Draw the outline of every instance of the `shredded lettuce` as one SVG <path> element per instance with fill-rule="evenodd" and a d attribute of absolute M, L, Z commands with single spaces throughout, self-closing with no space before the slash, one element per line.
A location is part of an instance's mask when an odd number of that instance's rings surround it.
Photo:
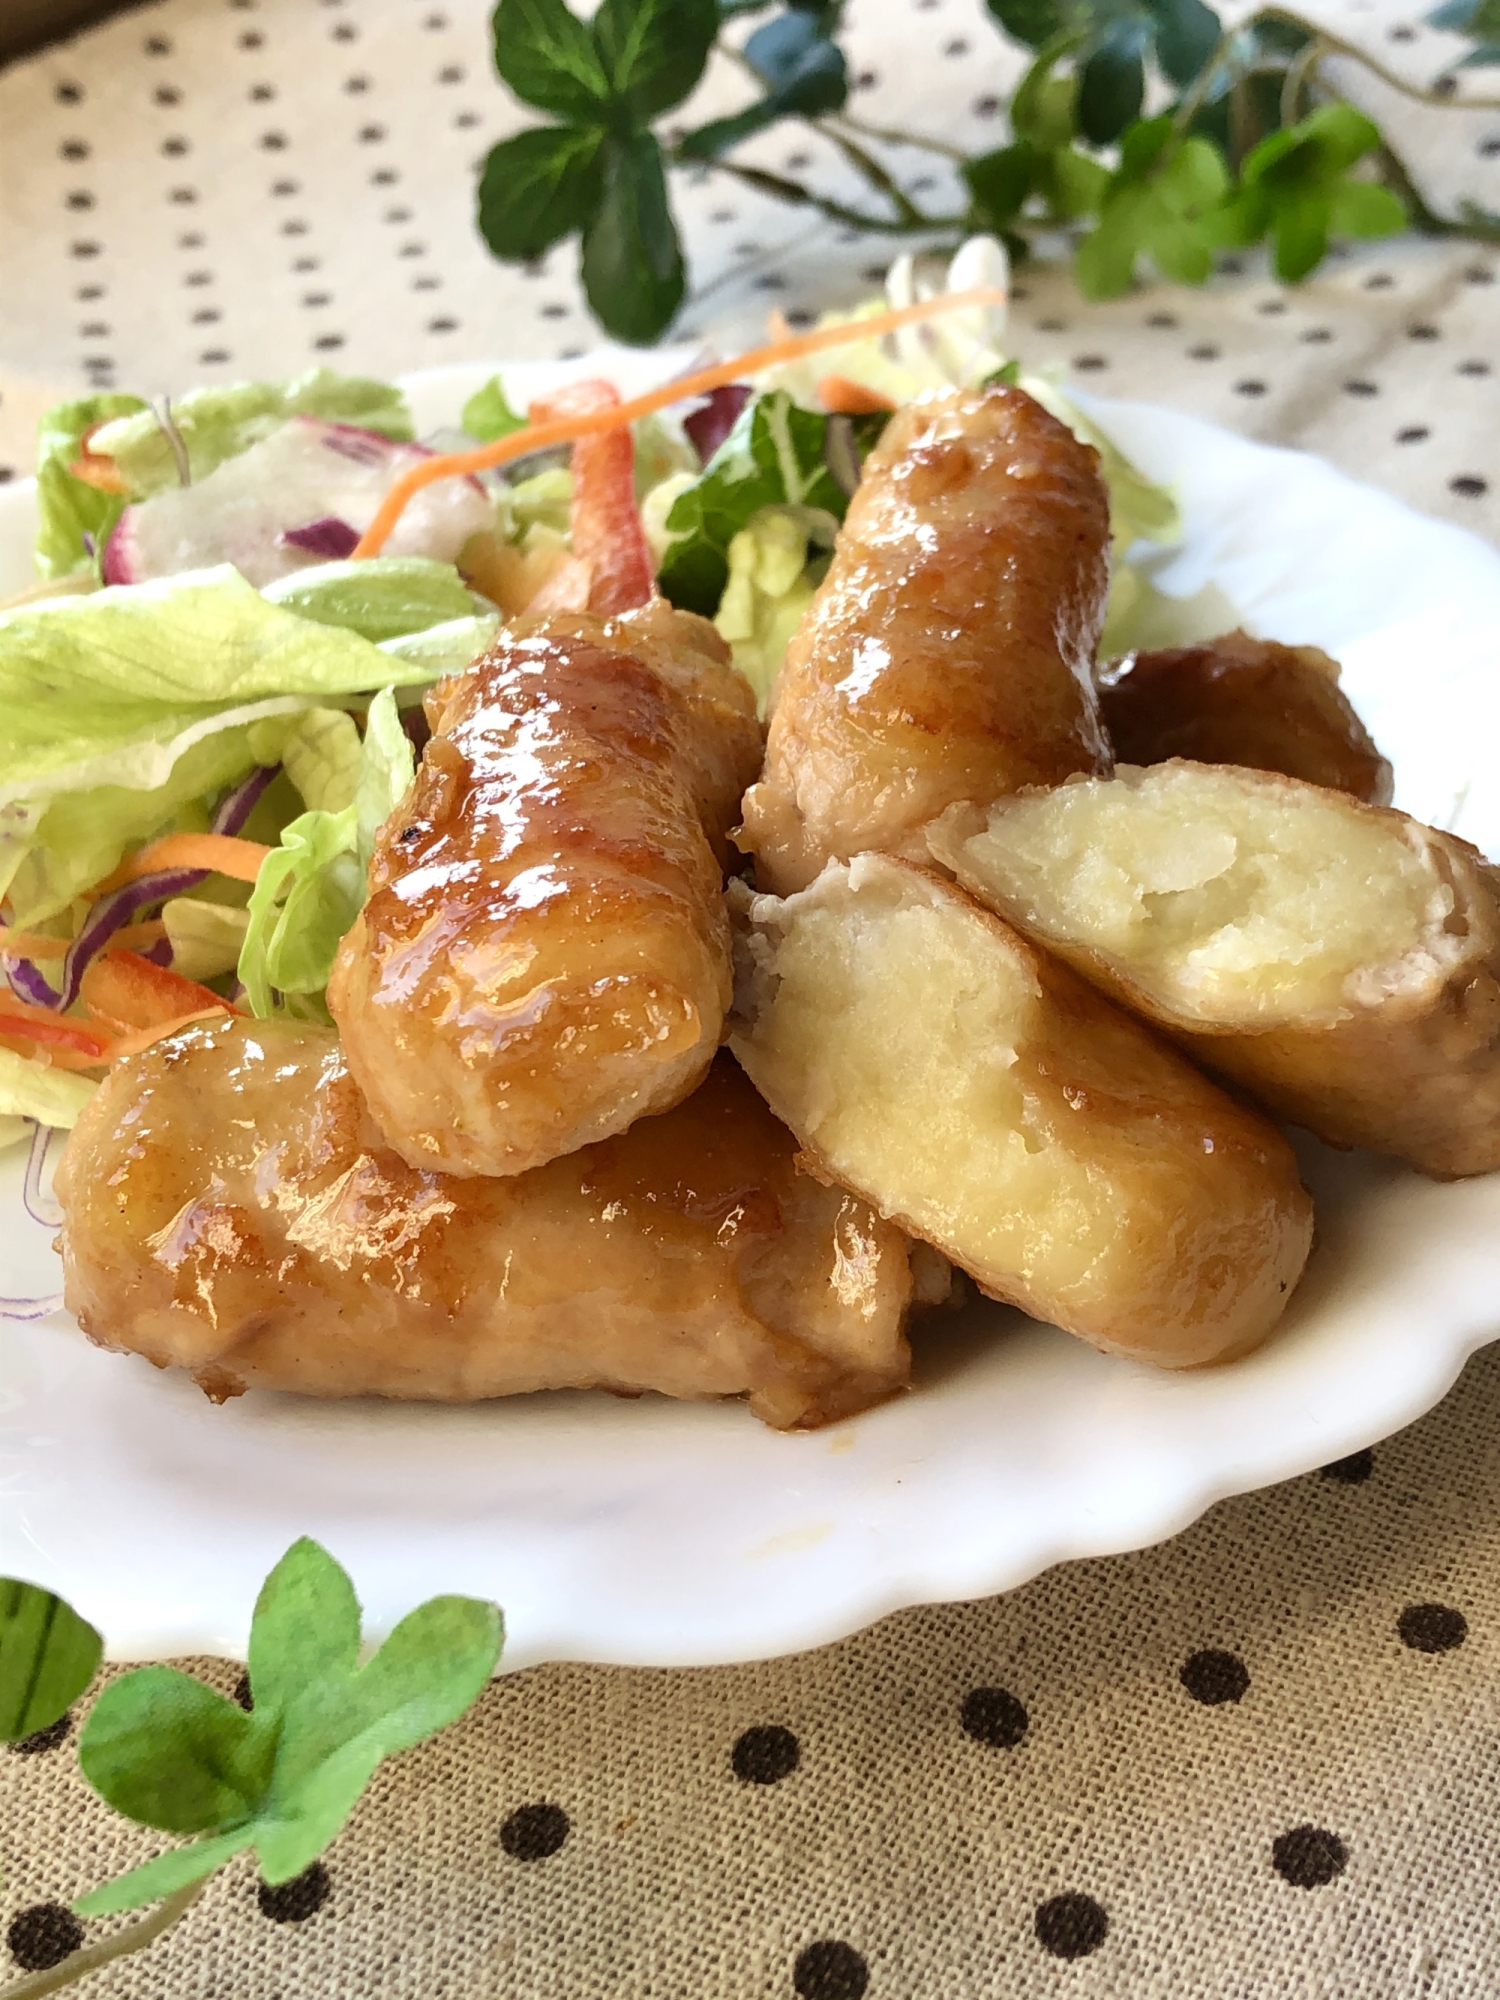
<path fill-rule="evenodd" d="M 107 393 L 65 403 L 45 412 L 39 427 L 36 471 L 38 524 L 35 553 L 39 574 L 48 580 L 97 567 L 97 554 L 130 496 L 112 494 L 73 476 L 68 469 L 79 455 L 84 434 L 93 427 L 143 411 L 154 422 L 144 401 L 135 395 Z"/>
<path fill-rule="evenodd" d="M 722 637 L 730 643 L 735 665 L 751 683 L 763 713 L 789 641 L 813 596 L 815 577 L 808 564 L 809 538 L 796 509 L 768 506 L 758 511 L 731 541 L 727 552 L 729 576 L 714 622 Z"/>
<path fill-rule="evenodd" d="M 389 657 L 353 631 L 315 623 L 269 603 L 229 565 L 218 568 L 0 612 L 0 801 L 40 798 L 106 784 L 144 791 L 164 785 L 191 743 L 258 714 L 304 708 L 326 698 L 371 691 L 392 680 Z"/>
<path fill-rule="evenodd" d="M 224 462 L 263 440 L 294 414 L 344 422 L 404 442 L 415 436 L 411 419 L 400 390 L 379 380 L 340 376 L 321 367 L 282 383 L 244 383 L 192 392 L 162 410 L 176 434 L 175 440 L 158 414 L 137 404 L 135 414 L 122 414 L 95 433 L 90 449 L 113 458 L 134 497 L 143 498 L 180 484 L 199 482 Z M 178 448 L 185 452 L 190 479 L 182 481 Z"/>
<path fill-rule="evenodd" d="M 247 909 L 194 897 L 180 896 L 165 902 L 161 914 L 172 949 L 172 969 L 200 983 L 235 971 L 242 948 L 249 921 Z"/>
<path fill-rule="evenodd" d="M 665 550 L 658 579 L 662 592 L 678 607 L 714 616 L 730 578 L 729 547 L 734 538 L 764 507 L 786 505 L 810 511 L 807 518 L 825 527 L 828 541 L 847 507 L 847 495 L 830 470 L 827 454 L 831 418 L 798 406 L 787 391 L 780 389 L 751 399 L 700 477 L 678 493 L 666 517 L 665 529 L 674 538 Z M 853 420 L 856 445 L 862 450 L 872 443 L 885 419 L 878 416 Z"/>
<path fill-rule="evenodd" d="M 460 420 L 462 429 L 470 436 L 485 444 L 527 426 L 528 418 L 512 410 L 504 391 L 501 379 L 497 374 L 465 403 Z"/>
<path fill-rule="evenodd" d="M 509 488 L 512 534 L 522 542 L 533 527 L 539 526 L 565 536 L 570 532 L 573 485 L 571 470 L 565 466 L 552 466 Z"/>
<path fill-rule="evenodd" d="M 300 1018 L 327 1019 L 323 995 L 339 943 L 353 923 L 364 901 L 368 864 L 378 829 L 407 792 L 415 773 L 414 752 L 400 722 L 394 691 L 387 687 L 370 705 L 354 798 L 338 811 L 314 810 L 302 815 L 284 829 L 280 844 L 262 863 L 248 906 L 248 925 L 237 965 L 252 1012 L 261 1017 L 287 1012 Z"/>
<path fill-rule="evenodd" d="M 262 594 L 270 602 L 316 623 L 348 629 L 375 643 L 412 634 L 455 619 L 473 615 L 482 602 L 470 592 L 454 566 L 421 556 L 381 556 L 371 559 L 331 562 L 298 570 L 263 587 Z"/>
<path fill-rule="evenodd" d="M 98 1083 L 74 1072 L 59 1070 L 42 1061 L 27 1058 L 0 1045 L 0 1114 L 7 1118 L 33 1119 L 51 1126 L 71 1128 L 97 1087 Z"/>
<path fill-rule="evenodd" d="M 363 750 L 359 730 L 352 716 L 342 709 L 313 708 L 296 717 L 282 744 L 279 760 L 309 809 L 336 813 L 353 803 L 359 780 Z"/>
<path fill-rule="evenodd" d="M 498 613 L 456 619 L 405 637 L 381 642 L 380 650 L 400 664 L 402 680 L 427 682 L 467 666 L 492 644 L 502 623 Z"/>
<path fill-rule="evenodd" d="M 209 817 L 199 802 L 244 778 L 256 763 L 248 724 L 217 731 L 189 745 L 172 766 L 163 784 L 141 790 L 119 785 L 96 785 L 57 794 L 40 803 L 29 837 L 14 860 L 7 887 L 14 923 L 33 929 L 58 913 L 115 867 L 128 849 L 165 831 L 205 830 Z"/>

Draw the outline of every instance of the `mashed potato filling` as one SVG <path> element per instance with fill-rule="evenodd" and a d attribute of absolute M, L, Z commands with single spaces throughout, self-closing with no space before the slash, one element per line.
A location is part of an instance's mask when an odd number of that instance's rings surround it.
<path fill-rule="evenodd" d="M 930 896 L 922 879 L 867 860 L 827 873 L 812 889 L 776 907 L 753 1032 L 735 1050 L 774 1107 L 796 1106 L 794 1129 L 852 1186 L 879 1189 L 879 1205 L 942 1245 L 961 1245 L 969 1269 L 1004 1268 L 1031 1280 L 1046 1266 L 1046 1282 L 1065 1291 L 1085 1282 L 1116 1234 L 1115 1221 L 1093 1194 L 1087 1170 L 1049 1142 L 1044 1120 L 1032 1114 L 1017 1051 L 1041 997 L 1025 953 L 1007 949 L 1000 930 L 954 894 Z"/>
<path fill-rule="evenodd" d="M 1166 1366 L 1194 1366 L 1248 1350 L 1276 1323 L 1307 1256 L 1311 1211 L 1289 1146 L 1267 1123 L 1214 1087 L 1185 1060 L 945 879 L 900 860 L 869 855 L 829 865 L 809 888 L 785 899 L 733 889 L 739 975 L 730 1047 L 775 1112 L 796 1134 L 812 1171 L 844 1185 L 952 1259 L 989 1291 L 1108 1350 Z"/>
<path fill-rule="evenodd" d="M 1406 836 L 1401 822 L 1335 794 L 1224 767 L 1171 763 L 1005 799 L 977 832 L 947 821 L 933 835 L 933 852 L 995 906 L 1060 946 L 1083 946 L 1128 964 L 1132 978 L 1171 1007 L 1224 1019 L 1280 1022 L 1338 1011 L 1351 978 L 1410 956 L 1454 908 L 1453 890 Z"/>

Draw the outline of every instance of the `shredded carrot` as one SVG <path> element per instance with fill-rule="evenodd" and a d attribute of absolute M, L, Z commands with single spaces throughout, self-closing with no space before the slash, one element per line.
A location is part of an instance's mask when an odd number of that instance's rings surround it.
<path fill-rule="evenodd" d="M 571 515 L 573 557 L 587 566 L 586 607 L 609 616 L 649 603 L 655 592 L 655 567 L 636 496 L 634 442 L 627 428 L 618 427 L 577 441 L 572 456 L 573 490 Z M 572 384 L 530 407 L 530 418 L 539 424 L 615 410 L 622 402 L 618 392 L 607 380 L 590 380 Z"/>
<path fill-rule="evenodd" d="M 392 484 L 373 520 L 352 553 L 359 558 L 379 554 L 413 496 L 428 485 L 445 478 L 470 475 L 507 462 L 519 456 L 619 427 L 673 404 L 743 379 L 747 375 L 808 355 L 875 338 L 947 312 L 1003 303 L 1007 295 L 1002 287 L 983 287 L 945 294 L 904 307 L 781 339 L 722 363 L 676 379 L 655 390 L 608 409 L 525 427 L 469 452 L 434 455 L 418 462 Z"/>
<path fill-rule="evenodd" d="M 19 930 L 7 930 L 0 926 L 0 948 L 6 955 L 41 962 L 65 958 L 73 941 Z M 166 926 L 161 919 L 151 919 L 121 927 L 111 940 L 113 946 L 137 951 L 147 950 L 166 935 Z"/>
<path fill-rule="evenodd" d="M 890 398 L 843 375 L 830 374 L 821 378 L 817 385 L 817 395 L 828 413 L 861 415 L 894 410 L 896 405 Z"/>
<path fill-rule="evenodd" d="M 266 845 L 223 834 L 179 832 L 163 836 L 129 855 L 112 874 L 97 885 L 98 891 L 109 891 L 128 882 L 163 870 L 201 869 L 253 883 L 270 848 Z"/>
<path fill-rule="evenodd" d="M 0 1032 L 0 1046 L 28 1060 L 40 1062 L 48 1067 L 64 1071 L 93 1071 L 103 1068 L 111 1059 L 113 1046 L 101 1053 L 90 1053 L 63 1045 L 39 1045 L 35 1039 L 20 1033 Z"/>
<path fill-rule="evenodd" d="M 0 1033 L 61 1050 L 69 1050 L 92 1059 L 96 1063 L 106 1060 L 112 1039 L 108 1033 L 92 1025 L 62 1016 L 48 1009 L 18 1002 L 5 995 L 0 1001 Z"/>
<path fill-rule="evenodd" d="M 91 448 L 91 437 L 109 420 L 105 419 L 88 427 L 80 436 L 79 457 L 67 467 L 71 475 L 107 493 L 124 494 L 130 492 L 130 488 L 115 460 L 107 454 L 94 453 Z"/>
<path fill-rule="evenodd" d="M 108 1060 L 113 1061 L 141 1052 L 155 1043 L 201 1020 L 226 1018 L 234 1012 L 226 1002 L 215 1007 L 202 1009 L 114 1039 L 110 1049 Z"/>

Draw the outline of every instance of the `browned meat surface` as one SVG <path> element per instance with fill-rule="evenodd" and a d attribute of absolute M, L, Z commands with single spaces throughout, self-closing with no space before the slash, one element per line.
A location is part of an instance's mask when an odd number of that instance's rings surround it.
<path fill-rule="evenodd" d="M 1118 760 L 1125 765 L 1151 765 L 1178 758 L 1271 771 L 1344 792 L 1370 804 L 1389 805 L 1393 790 L 1392 771 L 1339 686 L 1339 665 L 1316 647 L 1288 647 L 1236 631 L 1200 645 L 1137 653 L 1111 665 L 1100 677 L 1100 708 Z"/>
<path fill-rule="evenodd" d="M 719 854 L 761 753 L 753 696 L 710 624 L 657 603 L 611 620 L 580 613 L 515 627 L 473 666 L 443 682 L 427 699 L 432 731 L 413 790 L 379 835 L 365 910 L 342 944 L 328 993 L 351 1069 L 387 1142 L 409 1163 L 455 1174 L 515 1175 L 676 1104 L 700 1082 L 718 1045 L 731 984 Z"/>
<path fill-rule="evenodd" d="M 597 1386 L 691 1398 L 745 1396 L 757 1415 L 777 1427 L 812 1426 L 877 1403 L 905 1386 L 910 1362 L 902 1325 L 913 1294 L 910 1244 L 857 1197 L 823 1185 L 794 1164 L 794 1142 L 726 1056 L 685 1104 L 520 1177 L 451 1179 L 409 1167 L 374 1130 L 331 1031 L 243 1021 L 195 1028 L 119 1065 L 87 1108 L 59 1170 L 67 1305 L 94 1342 L 188 1370 L 216 1398 L 259 1387 L 329 1397 L 364 1395 L 466 1401 L 553 1387 Z"/>
<path fill-rule="evenodd" d="M 763 776 L 746 797 L 742 844 L 755 855 L 760 887 L 784 894 L 808 886 L 827 860 L 874 850 L 925 861 L 922 827 L 956 801 L 984 804 L 1026 785 L 1058 783 L 1074 772 L 1103 772 L 1110 762 L 1093 686 L 1094 656 L 1108 588 L 1109 506 L 1096 454 L 1022 391 L 999 386 L 923 398 L 892 417 L 851 504 L 827 575 L 791 644 L 778 687 Z"/>

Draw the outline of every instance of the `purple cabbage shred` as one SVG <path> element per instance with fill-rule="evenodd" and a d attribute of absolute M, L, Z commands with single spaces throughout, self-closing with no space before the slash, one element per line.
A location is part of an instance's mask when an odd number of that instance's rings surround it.
<path fill-rule="evenodd" d="M 683 429 L 693 444 L 705 466 L 728 436 L 753 393 L 747 384 L 730 384 L 710 391 L 699 400 L 696 406 L 683 420 Z"/>
<path fill-rule="evenodd" d="M 56 1129 L 32 1120 L 33 1128 L 23 1192 L 24 1204 L 29 1217 L 41 1227 L 58 1227 L 63 1219 L 62 1209 L 44 1184 L 47 1157 Z"/>
<path fill-rule="evenodd" d="M 338 517 L 326 516 L 303 525 L 283 531 L 277 538 L 280 544 L 294 547 L 331 560 L 342 560 L 351 556 L 360 538 L 357 530 Z"/>

